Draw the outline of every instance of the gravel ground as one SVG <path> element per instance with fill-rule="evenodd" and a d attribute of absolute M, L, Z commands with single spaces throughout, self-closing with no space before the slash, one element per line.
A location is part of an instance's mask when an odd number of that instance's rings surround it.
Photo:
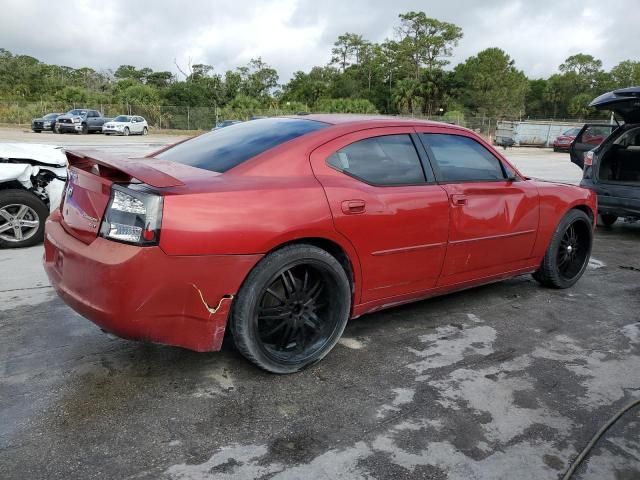
<path fill-rule="evenodd" d="M 640 394 L 640 255 L 640 224 L 616 223 L 611 229 L 598 228 L 592 261 L 583 279 L 572 290 L 544 290 L 527 276 L 365 316 L 350 323 L 341 342 L 322 363 L 296 375 L 273 376 L 253 368 L 227 343 L 219 353 L 199 354 L 176 348 L 136 343 L 110 337 L 72 311 L 53 294 L 40 265 L 42 247 L 0 251 L 0 425 L 0 478 L 296 479 L 300 478 L 415 479 L 556 479 L 594 433 L 617 409 Z M 637 409 L 626 414 L 597 446 L 575 477 L 588 480 L 640 478 L 640 415 Z M 526 174 L 574 182 L 580 177 L 564 155 L 536 149 L 510 149 L 506 153 Z M 101 148 L 140 154 L 172 140 L 159 136 L 125 138 L 39 134 L 43 142 L 91 142 Z M 0 141 L 31 139 L 37 134 L 0 132 Z"/>

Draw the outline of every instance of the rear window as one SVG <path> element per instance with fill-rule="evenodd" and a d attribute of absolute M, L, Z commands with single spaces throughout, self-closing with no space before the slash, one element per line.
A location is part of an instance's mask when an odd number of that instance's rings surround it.
<path fill-rule="evenodd" d="M 327 123 L 304 119 L 280 118 L 268 118 L 239 123 L 201 135 L 169 149 L 157 155 L 156 157 L 208 170 L 222 173 L 262 153 L 283 143 L 314 131 L 327 127 Z"/>

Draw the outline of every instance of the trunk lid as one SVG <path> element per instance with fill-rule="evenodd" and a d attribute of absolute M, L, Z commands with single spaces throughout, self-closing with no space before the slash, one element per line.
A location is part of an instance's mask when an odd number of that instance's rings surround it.
<path fill-rule="evenodd" d="M 116 156 L 94 151 L 66 151 L 69 164 L 69 176 L 60 208 L 62 216 L 62 224 L 66 231 L 82 242 L 89 244 L 97 237 L 111 194 L 111 188 L 114 183 L 143 183 L 160 190 L 172 187 L 184 186 L 186 181 L 203 175 L 203 171 L 176 163 L 149 158 L 128 158 L 124 156 Z"/>
<path fill-rule="evenodd" d="M 604 94 L 594 99 L 589 106 L 593 107 L 599 110 L 610 110 L 614 112 L 628 124 L 635 123 L 640 123 L 640 87 L 629 87 L 612 91 Z"/>

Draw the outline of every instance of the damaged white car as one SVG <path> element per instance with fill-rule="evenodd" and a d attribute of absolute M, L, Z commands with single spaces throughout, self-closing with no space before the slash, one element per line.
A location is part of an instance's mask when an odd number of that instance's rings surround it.
<path fill-rule="evenodd" d="M 15 248 L 31 246 L 43 241 L 45 221 L 51 211 L 58 207 L 67 177 L 67 159 L 62 147 L 33 144 L 17 144 L 1 143 L 0 148 L 0 248 Z"/>

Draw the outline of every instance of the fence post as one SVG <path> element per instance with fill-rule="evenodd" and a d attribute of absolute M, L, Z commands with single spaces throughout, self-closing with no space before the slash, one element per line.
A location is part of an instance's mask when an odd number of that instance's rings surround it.
<path fill-rule="evenodd" d="M 549 147 L 549 143 L 551 127 L 553 122 L 553 120 L 550 120 L 547 135 L 545 145 L 545 147 Z"/>
<path fill-rule="evenodd" d="M 188 126 L 187 130 L 190 130 L 190 108 L 188 105 L 187 110 L 187 126 Z"/>
<path fill-rule="evenodd" d="M 159 122 L 158 120 L 159 129 L 162 129 L 162 108 L 160 104 L 159 109 Z"/>

